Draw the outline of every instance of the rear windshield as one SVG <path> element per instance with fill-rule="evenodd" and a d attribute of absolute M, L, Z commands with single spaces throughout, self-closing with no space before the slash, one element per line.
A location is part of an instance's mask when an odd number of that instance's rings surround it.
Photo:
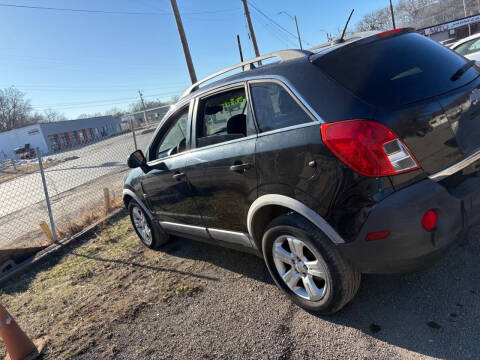
<path fill-rule="evenodd" d="M 447 48 L 416 33 L 408 33 L 397 36 L 376 41 L 362 45 L 347 46 L 338 50 L 317 58 L 313 62 L 331 77 L 369 103 L 380 106 L 390 107 L 413 102 L 446 92 L 464 85 L 477 77 L 479 73 L 475 67 L 470 68 L 460 79 L 452 82 L 451 77 L 466 63 L 465 59 Z"/>

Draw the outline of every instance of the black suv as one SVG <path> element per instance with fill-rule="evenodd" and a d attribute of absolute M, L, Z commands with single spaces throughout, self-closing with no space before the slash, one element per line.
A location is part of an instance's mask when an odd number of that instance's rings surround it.
<path fill-rule="evenodd" d="M 318 47 L 310 51 L 288 50 L 257 58 L 222 71 L 192 86 L 161 121 L 145 154 L 138 150 L 128 158 L 129 167 L 136 168 L 125 177 L 123 195 L 135 229 L 146 247 L 159 248 L 172 235 L 219 244 L 262 256 L 274 281 L 298 305 L 310 311 L 326 314 L 336 312 L 352 299 L 358 290 L 362 273 L 393 273 L 413 271 L 429 265 L 453 242 L 457 235 L 480 218 L 480 177 L 478 173 L 480 153 L 480 74 L 476 64 L 407 28 Z M 244 71 L 214 82 L 214 78 L 235 69 Z M 272 63 L 272 56 L 281 59 Z"/>

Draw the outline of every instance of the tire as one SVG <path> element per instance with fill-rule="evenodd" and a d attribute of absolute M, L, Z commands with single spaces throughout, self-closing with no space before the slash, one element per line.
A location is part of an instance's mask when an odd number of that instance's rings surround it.
<path fill-rule="evenodd" d="M 128 209 L 132 225 L 135 231 L 143 244 L 147 247 L 151 249 L 158 249 L 163 245 L 168 242 L 169 238 L 169 234 L 168 236 L 159 225 L 154 225 L 149 217 L 142 208 L 135 200 L 131 200 L 128 204 Z"/>
<path fill-rule="evenodd" d="M 262 246 L 265 262 L 270 273 L 276 283 L 291 299 L 297 305 L 310 312 L 323 315 L 333 314 L 343 308 L 347 303 L 353 299 L 358 290 L 361 280 L 361 274 L 352 267 L 342 256 L 323 232 L 310 222 L 296 213 L 289 213 L 274 219 L 267 228 L 262 238 Z"/>

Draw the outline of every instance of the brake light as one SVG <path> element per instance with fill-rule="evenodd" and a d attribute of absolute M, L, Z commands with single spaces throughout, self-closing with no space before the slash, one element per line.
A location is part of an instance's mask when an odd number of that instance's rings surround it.
<path fill-rule="evenodd" d="M 403 32 L 406 29 L 402 28 L 399 28 L 395 29 L 383 32 L 376 34 L 376 36 L 381 37 L 385 37 L 393 35 L 399 33 Z"/>
<path fill-rule="evenodd" d="M 376 177 L 395 175 L 413 170 L 419 168 L 418 163 L 406 146 L 387 126 L 375 121 L 359 119 L 356 119 L 324 124 L 321 125 L 322 138 L 327 147 L 344 163 L 358 173 L 365 176 Z"/>

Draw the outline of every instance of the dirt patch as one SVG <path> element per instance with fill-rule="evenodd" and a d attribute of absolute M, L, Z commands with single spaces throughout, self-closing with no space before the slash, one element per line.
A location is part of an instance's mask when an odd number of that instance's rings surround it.
<path fill-rule="evenodd" d="M 18 165 L 14 168 L 13 166 L 6 168 L 0 169 L 0 183 L 6 182 L 19 177 L 39 171 L 39 163 L 29 163 L 31 164 Z M 42 163 L 45 170 L 46 169 L 57 165 L 60 162 L 53 161 L 49 162 Z"/>
<path fill-rule="evenodd" d="M 145 307 L 154 304 L 162 304 L 166 306 L 179 297 L 190 297 L 201 291 L 203 287 L 201 279 L 182 274 L 182 259 L 170 259 L 166 262 L 178 270 L 173 272 L 158 264 L 165 254 L 150 251 L 141 245 L 131 227 L 128 218 L 124 217 L 115 227 L 108 227 L 86 243 L 54 257 L 35 271 L 31 271 L 23 276 L 15 283 L 2 290 L 0 300 L 18 320 L 25 331 L 33 338 L 48 337 L 45 359 L 70 359 L 85 353 L 94 351 L 101 358 L 115 358 L 115 347 L 109 343 L 114 326 L 134 320 Z M 4 355 L 3 348 L 0 355 Z"/>
<path fill-rule="evenodd" d="M 270 359 L 384 359 L 478 358 L 480 347 L 478 340 L 480 311 L 480 241 L 480 228 L 472 229 L 462 246 L 453 246 L 441 262 L 421 273 L 398 276 L 363 276 L 363 283 L 356 299 L 333 317 L 319 317 L 299 309 L 273 284 L 262 259 L 255 256 L 185 239 L 174 238 L 159 251 L 149 250 L 142 246 L 133 231 L 126 216 L 123 212 L 89 239 L 69 247 L 0 291 L 0 300 L 12 313 L 31 338 L 49 338 L 43 359 Z"/>

